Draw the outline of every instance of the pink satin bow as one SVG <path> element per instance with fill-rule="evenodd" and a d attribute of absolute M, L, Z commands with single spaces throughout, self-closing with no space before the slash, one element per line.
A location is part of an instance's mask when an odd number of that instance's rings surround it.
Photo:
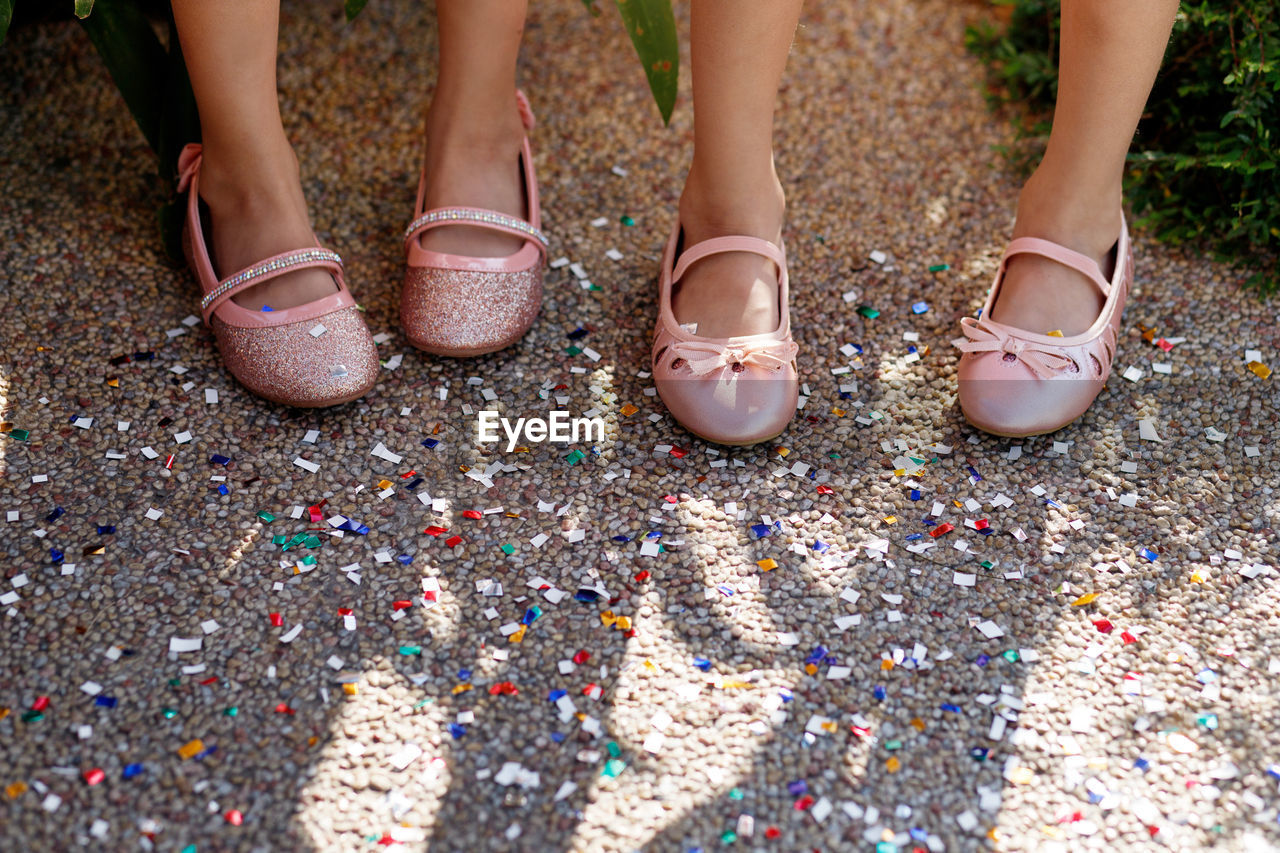
<path fill-rule="evenodd" d="M 952 344 L 965 353 L 990 352 L 1001 352 L 1013 355 L 1042 379 L 1049 379 L 1063 371 L 1075 373 L 1079 369 L 1075 361 L 1060 350 L 1015 338 L 992 329 L 971 318 L 966 317 L 961 320 L 962 330 L 967 339 L 953 339 Z"/>
<path fill-rule="evenodd" d="M 671 345 L 671 350 L 677 355 L 685 359 L 690 370 L 696 376 L 705 375 L 723 367 L 735 364 L 754 365 L 771 370 L 777 370 L 787 365 L 798 354 L 798 346 L 792 341 L 780 341 L 756 344 L 739 344 L 723 345 L 700 341 L 677 341 Z"/>
<path fill-rule="evenodd" d="M 179 193 L 186 192 L 193 177 L 199 168 L 202 155 L 202 146 L 197 143 L 190 143 L 183 147 L 178 160 L 178 167 L 179 175 L 177 189 Z"/>

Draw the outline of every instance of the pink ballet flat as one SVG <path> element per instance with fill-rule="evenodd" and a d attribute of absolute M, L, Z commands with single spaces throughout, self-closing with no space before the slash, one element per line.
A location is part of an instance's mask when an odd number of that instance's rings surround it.
<path fill-rule="evenodd" d="M 530 143 L 527 135 L 522 143 L 521 164 L 528 209 L 526 221 L 496 211 L 467 207 L 424 209 L 426 190 L 425 165 L 420 178 L 414 217 L 404 236 L 408 267 L 401 295 L 401 324 L 411 344 L 431 354 L 454 357 L 474 356 L 503 349 L 521 339 L 532 325 L 540 309 L 547 239 L 542 232 L 539 201 Z M 502 258 L 474 257 L 431 251 L 422 247 L 421 236 L 430 229 L 450 225 L 472 226 L 510 234 L 526 241 L 516 253 Z M 517 92 L 518 106 L 526 132 L 533 129 L 534 117 L 523 92 Z"/>
<path fill-rule="evenodd" d="M 1112 280 L 1108 282 L 1095 262 L 1086 256 L 1049 241 L 1037 238 L 1017 238 L 1006 249 L 980 317 L 960 320 L 964 337 L 951 341 L 962 353 L 958 369 L 959 399 L 963 416 L 973 425 L 986 432 L 1009 437 L 1023 437 L 1054 432 L 1075 420 L 1088 409 L 1108 379 L 1117 345 L 1121 315 L 1133 277 L 1133 260 L 1129 234 L 1122 218 L 1122 230 L 1114 251 L 1116 262 Z M 988 319 L 996 302 L 1009 258 L 1020 253 L 1037 254 L 1079 271 L 1098 287 L 1106 302 L 1092 326 L 1083 334 L 1071 337 L 1055 337 L 1028 332 Z"/>
<path fill-rule="evenodd" d="M 340 256 L 318 245 L 276 255 L 219 280 L 210 260 L 200 216 L 198 187 L 202 147 L 189 143 L 180 154 L 178 191 L 189 193 L 183 239 L 184 251 L 202 291 L 201 314 L 212 330 L 225 366 L 252 393 L 276 403 L 305 408 L 330 406 L 354 400 L 370 391 L 380 370 L 375 345 L 345 281 Z M 232 301 L 234 295 L 284 273 L 314 267 L 330 271 L 338 288 L 336 292 L 298 307 L 253 312 Z"/>
<path fill-rule="evenodd" d="M 785 250 L 767 241 L 742 235 L 705 240 L 681 252 L 683 231 L 678 221 L 665 248 L 660 274 L 659 309 L 652 350 L 653 375 L 658 394 L 674 418 L 689 431 L 706 440 L 724 445 L 747 446 L 774 439 L 784 430 L 796 411 L 798 398 L 797 346 L 792 339 L 789 316 L 789 288 Z M 774 332 L 726 338 L 701 337 L 682 328 L 672 312 L 672 290 L 693 263 L 716 253 L 745 251 L 764 256 L 775 263 L 779 272 L 780 325 Z"/>

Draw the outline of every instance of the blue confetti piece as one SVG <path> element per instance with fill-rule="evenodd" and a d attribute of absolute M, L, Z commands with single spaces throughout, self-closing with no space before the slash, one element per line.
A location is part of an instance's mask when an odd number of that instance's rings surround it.
<path fill-rule="evenodd" d="M 99 535 L 105 535 L 114 534 L 116 529 L 114 525 L 97 525 L 97 531 Z"/>
<path fill-rule="evenodd" d="M 52 522 L 56 520 L 60 517 L 65 514 L 65 510 L 61 506 L 56 506 L 46 517 L 46 522 Z"/>
<path fill-rule="evenodd" d="M 645 535 L 647 539 L 657 539 L 662 537 L 662 532 L 660 531 L 654 530 Z"/>
<path fill-rule="evenodd" d="M 917 315 L 925 313 L 930 309 L 926 302 L 921 301 L 914 303 L 911 307 L 912 313 Z"/>
<path fill-rule="evenodd" d="M 830 546 L 820 540 L 816 540 L 811 549 L 818 553 L 823 553 L 829 550 Z"/>
<path fill-rule="evenodd" d="M 779 694 L 785 704 L 791 702 L 794 697 L 793 692 L 787 688 L 779 688 Z"/>
<path fill-rule="evenodd" d="M 914 541 L 919 540 L 924 538 L 924 534 L 916 532 L 908 535 L 904 538 L 908 541 Z"/>
<path fill-rule="evenodd" d="M 450 723 L 448 727 L 449 732 L 454 739 L 461 739 L 466 733 L 466 729 L 463 725 L 456 723 Z"/>
<path fill-rule="evenodd" d="M 413 560 L 413 555 L 405 555 L 404 554 L 397 556 L 396 561 L 406 566 L 411 564 Z"/>
<path fill-rule="evenodd" d="M 95 699 L 95 705 L 107 708 L 115 708 L 118 703 L 117 697 L 99 694 Z"/>
<path fill-rule="evenodd" d="M 952 713 L 960 713 L 962 709 L 958 706 L 950 703 L 944 703 L 940 705 L 941 710 Z"/>
<path fill-rule="evenodd" d="M 212 464 L 225 466 L 229 464 L 231 460 L 229 457 L 219 454 L 212 454 L 209 461 Z"/>
<path fill-rule="evenodd" d="M 543 614 L 539 607 L 534 606 L 527 609 L 521 621 L 523 625 L 530 625 Z"/>
<path fill-rule="evenodd" d="M 734 590 L 730 586 L 723 584 L 717 585 L 717 590 L 726 597 L 730 597 L 734 595 Z"/>
<path fill-rule="evenodd" d="M 749 532 L 752 539 L 759 539 L 764 538 L 772 534 L 772 530 L 769 525 L 761 524 L 756 524 L 751 526 Z"/>
<path fill-rule="evenodd" d="M 695 667 L 705 672 L 710 671 L 712 665 L 710 660 L 704 657 L 695 657 L 693 663 Z"/>
<path fill-rule="evenodd" d="M 974 663 L 980 667 L 985 667 L 990 661 L 990 657 L 985 654 L 979 654 L 975 659 Z"/>
<path fill-rule="evenodd" d="M 219 493 L 224 496 L 229 495 L 229 488 L 224 484 L 219 484 L 218 489 Z"/>
<path fill-rule="evenodd" d="M 967 469 L 970 475 L 975 482 L 980 481 L 983 479 L 973 466 L 968 466 Z"/>
<path fill-rule="evenodd" d="M 554 703 L 559 699 L 567 695 L 567 690 L 561 689 L 556 689 L 549 692 L 548 697 L 548 701 Z"/>
<path fill-rule="evenodd" d="M 470 681 L 472 674 L 472 670 L 464 668 L 458 671 L 457 676 L 461 681 Z"/>
<path fill-rule="evenodd" d="M 1156 562 L 1158 558 L 1158 554 L 1148 548 L 1144 548 L 1139 551 L 1140 556 L 1152 563 Z"/>
<path fill-rule="evenodd" d="M 617 535 L 610 538 L 615 542 L 620 544 L 624 544 L 632 541 L 631 537 L 623 535 Z"/>
<path fill-rule="evenodd" d="M 1140 757 L 1134 760 L 1134 767 L 1145 772 L 1151 766 L 1149 761 L 1144 758 Z"/>
<path fill-rule="evenodd" d="M 808 791 L 808 787 L 806 781 L 802 779 L 798 779 L 788 783 L 787 788 L 789 793 L 793 796 L 800 796 Z"/>
<path fill-rule="evenodd" d="M 553 731 L 550 735 L 551 739 L 556 743 L 563 743 L 566 738 L 565 734 L 557 731 Z"/>
<path fill-rule="evenodd" d="M 880 685 L 876 685 L 873 689 L 873 696 L 878 700 L 882 701 L 886 698 L 887 694 L 886 688 Z"/>
<path fill-rule="evenodd" d="M 910 345 L 908 348 L 908 353 L 916 353 L 918 352 L 918 348 L 914 345 Z"/>
<path fill-rule="evenodd" d="M 418 477 L 408 484 L 407 489 L 410 491 L 414 491 L 424 482 L 424 478 Z"/>
<path fill-rule="evenodd" d="M 584 327 L 579 327 L 567 334 L 567 338 L 571 340 L 578 340 L 589 334 L 590 330 Z"/>
<path fill-rule="evenodd" d="M 922 496 L 920 491 L 916 489 L 912 489 L 909 496 L 912 501 L 920 501 Z"/>
<path fill-rule="evenodd" d="M 822 662 L 828 655 L 828 650 L 823 646 L 819 645 L 812 650 L 805 660 L 805 664 L 817 664 Z"/>
<path fill-rule="evenodd" d="M 581 588 L 576 591 L 574 596 L 575 600 L 586 603 L 596 602 L 600 596 L 595 590 L 585 588 Z"/>
<path fill-rule="evenodd" d="M 146 771 L 144 765 L 140 763 L 131 763 L 124 766 L 121 773 L 121 778 L 125 780 L 132 779 Z"/>
<path fill-rule="evenodd" d="M 50 553 L 51 561 L 56 564 L 62 563 L 64 559 L 64 552 L 55 548 L 51 548 Z"/>
<path fill-rule="evenodd" d="M 434 449 L 440 444 L 439 440 L 432 438 L 428 438 L 421 442 L 422 446 L 428 449 Z"/>
<path fill-rule="evenodd" d="M 271 312 L 275 309 L 268 305 L 263 305 L 260 310 L 263 312 Z"/>

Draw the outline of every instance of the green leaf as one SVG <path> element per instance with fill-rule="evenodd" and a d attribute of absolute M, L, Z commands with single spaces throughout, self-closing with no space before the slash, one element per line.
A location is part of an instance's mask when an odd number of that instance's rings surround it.
<path fill-rule="evenodd" d="M 77 18 L 83 19 L 89 16 L 94 6 L 94 0 L 75 0 L 74 5 L 74 13 Z"/>
<path fill-rule="evenodd" d="M 0 44 L 4 41 L 6 35 L 12 18 L 13 8 L 13 0 L 0 0 Z"/>
<path fill-rule="evenodd" d="M 671 0 L 615 0 L 626 28 L 642 64 L 652 93 L 665 124 L 669 124 L 677 94 L 679 48 Z"/>
<path fill-rule="evenodd" d="M 103 61 L 143 134 L 154 151 L 158 150 L 163 116 L 161 93 L 168 60 L 167 53 L 138 4 L 129 0 L 99 0 L 94 6 L 94 13 L 80 22 Z"/>
<path fill-rule="evenodd" d="M 368 0 L 344 0 L 344 9 L 347 21 L 350 22 L 361 12 L 366 5 Z"/>
<path fill-rule="evenodd" d="M 595 4 L 596 0 L 581 0 L 593 17 L 598 17 L 601 13 L 599 9 Z"/>

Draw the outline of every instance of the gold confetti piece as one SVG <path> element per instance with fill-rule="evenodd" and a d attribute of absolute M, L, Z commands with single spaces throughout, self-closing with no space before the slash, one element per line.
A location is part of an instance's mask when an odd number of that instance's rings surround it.
<path fill-rule="evenodd" d="M 521 626 L 518 630 L 510 635 L 509 640 L 512 643 L 521 643 L 525 635 L 528 626 Z"/>
<path fill-rule="evenodd" d="M 6 787 L 5 791 L 7 796 L 11 799 L 15 799 L 20 796 L 28 790 L 28 786 L 23 781 L 16 781 Z"/>
<path fill-rule="evenodd" d="M 119 380 L 116 378 L 111 378 L 107 380 L 108 387 L 117 388 L 119 387 Z"/>
<path fill-rule="evenodd" d="M 896 756 L 894 757 L 890 757 L 886 762 L 886 770 L 890 773 L 896 773 L 901 767 L 901 762 Z"/>
<path fill-rule="evenodd" d="M 606 627 L 612 627 L 616 622 L 618 617 L 610 610 L 606 610 L 600 614 L 601 623 Z"/>
<path fill-rule="evenodd" d="M 1060 337 L 1058 338 L 1064 337 L 1063 332 L 1057 329 L 1047 332 L 1047 336 L 1054 337 Z"/>
<path fill-rule="evenodd" d="M 806 673 L 811 676 L 815 675 L 817 672 L 817 666 L 812 663 L 808 663 L 803 667 Z"/>
<path fill-rule="evenodd" d="M 837 417 L 842 417 L 846 414 L 845 410 L 838 407 L 833 407 L 832 414 Z"/>
<path fill-rule="evenodd" d="M 897 523 L 897 519 L 896 516 L 887 516 L 882 520 L 886 523 L 891 525 Z"/>
<path fill-rule="evenodd" d="M 1047 825 L 1042 828 L 1042 833 L 1051 839 L 1060 841 L 1066 839 L 1066 832 L 1060 827 L 1049 825 Z"/>
<path fill-rule="evenodd" d="M 1261 379 L 1265 379 L 1269 378 L 1272 372 L 1270 368 L 1258 361 L 1250 361 L 1247 365 L 1248 369 Z"/>
<path fill-rule="evenodd" d="M 777 568 L 778 564 L 773 558 L 766 558 L 761 560 L 757 561 L 757 566 L 762 570 L 766 572 Z"/>
<path fill-rule="evenodd" d="M 658 666 L 654 664 L 651 660 L 646 659 L 643 663 L 643 666 L 646 671 L 655 672 L 659 672 L 660 670 Z"/>
<path fill-rule="evenodd" d="M 1196 583 L 1203 583 L 1207 581 L 1208 577 L 1204 572 L 1197 570 L 1190 577 L 1191 582 Z"/>
<path fill-rule="evenodd" d="M 1099 593 L 1091 592 L 1082 595 L 1076 599 L 1070 604 L 1073 606 L 1082 606 L 1090 604 L 1099 597 Z"/>
<path fill-rule="evenodd" d="M 184 759 L 188 759 L 204 751 L 205 747 L 203 743 L 200 739 L 194 739 L 180 747 L 177 751 L 179 756 Z"/>
<path fill-rule="evenodd" d="M 620 410 L 620 412 L 625 418 L 639 411 L 638 407 L 631 404 L 626 404 Z"/>
<path fill-rule="evenodd" d="M 347 683 L 342 685 L 344 694 L 353 696 L 358 694 L 358 686 L 353 683 Z"/>
<path fill-rule="evenodd" d="M 776 451 L 778 455 L 785 458 L 791 452 L 789 448 L 783 447 L 777 447 Z"/>
<path fill-rule="evenodd" d="M 819 724 L 822 729 L 827 732 L 833 734 L 837 731 L 837 724 L 833 721 L 827 721 Z"/>
<path fill-rule="evenodd" d="M 632 622 L 630 617 L 622 616 L 618 616 L 615 627 L 619 630 L 624 631 L 630 630 L 632 626 Z"/>
<path fill-rule="evenodd" d="M 742 689 L 751 688 L 753 685 L 749 682 L 737 680 L 724 681 L 721 686 L 724 689 Z"/>
<path fill-rule="evenodd" d="M 451 691 L 453 695 L 458 695 L 462 693 L 473 689 L 473 685 L 465 683 L 461 683 L 454 686 Z"/>
<path fill-rule="evenodd" d="M 1007 778 L 1015 784 L 1019 784 L 1023 785 L 1030 784 L 1034 778 L 1034 773 L 1031 769 L 1024 767 L 1016 767 L 1009 772 Z"/>
<path fill-rule="evenodd" d="M 923 731 L 926 726 L 925 722 L 920 718 L 917 717 L 910 720 L 910 724 L 919 731 Z"/>
<path fill-rule="evenodd" d="M 888 659 L 881 660 L 880 668 L 886 671 L 894 669 L 894 664 L 892 660 Z"/>
<path fill-rule="evenodd" d="M 389 480 L 383 479 L 378 482 L 377 485 L 378 489 L 383 490 L 387 489 L 392 487 L 394 485 Z"/>

